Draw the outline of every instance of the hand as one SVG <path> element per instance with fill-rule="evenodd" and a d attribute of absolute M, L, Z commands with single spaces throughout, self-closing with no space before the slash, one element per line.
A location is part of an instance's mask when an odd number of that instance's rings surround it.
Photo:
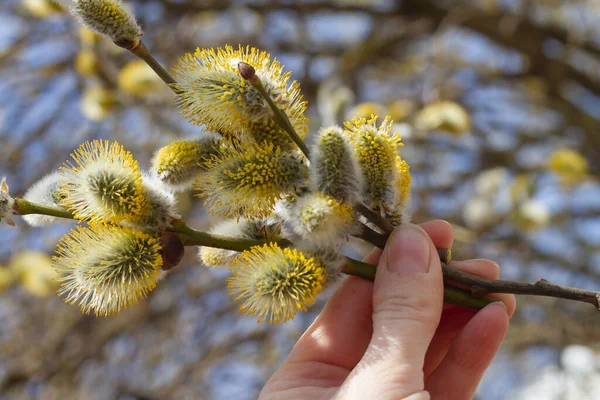
<path fill-rule="evenodd" d="M 450 248 L 453 240 L 451 226 L 443 221 L 432 221 L 420 225 L 404 224 L 392 234 L 384 251 L 375 250 L 365 261 L 372 263 L 379 262 L 375 283 L 356 277 L 348 277 L 332 297 L 320 315 L 300 339 L 284 364 L 267 383 L 261 392 L 260 399 L 411 399 L 471 399 L 485 370 L 495 355 L 507 331 L 509 317 L 515 312 L 515 296 L 503 294 L 495 295 L 503 302 L 490 304 L 478 312 L 443 303 L 443 279 L 436 248 Z M 499 279 L 498 264 L 485 260 L 451 262 L 452 267 L 487 278 Z"/>

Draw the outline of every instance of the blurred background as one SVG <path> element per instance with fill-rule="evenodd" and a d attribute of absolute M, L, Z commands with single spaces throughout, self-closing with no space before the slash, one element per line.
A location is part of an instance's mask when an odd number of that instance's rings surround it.
<path fill-rule="evenodd" d="M 489 258 L 499 263 L 503 279 L 533 280 L 542 277 L 557 283 L 600 290 L 600 0 L 488 0 L 470 1 L 400 0 L 268 1 L 139 0 L 127 2 L 145 30 L 144 42 L 164 65 L 173 67 L 178 57 L 199 47 L 247 44 L 272 52 L 293 74 L 308 101 L 311 132 L 356 115 L 391 114 L 405 144 L 400 153 L 410 164 L 414 182 L 410 210 L 416 223 L 435 218 L 445 218 L 455 226 L 454 259 Z M 184 262 L 170 273 L 147 300 L 110 319 L 86 316 L 56 296 L 50 259 L 55 244 L 72 224 L 33 230 L 17 217 L 18 230 L 0 226 L 0 399 L 253 399 L 322 306 L 326 295 L 309 312 L 284 325 L 258 325 L 253 318 L 241 315 L 225 290 L 225 273 L 200 266 L 194 248 L 188 248 Z M 20 196 L 33 182 L 61 165 L 72 150 L 85 140 L 104 138 L 121 142 L 146 168 L 153 151 L 172 140 L 201 130 L 179 118 L 171 92 L 140 62 L 105 39 L 79 28 L 74 19 L 49 0 L 3 0 L 0 5 L 0 175 L 6 175 L 13 196 Z M 545 298 L 518 297 L 519 305 L 503 349 L 485 376 L 477 395 L 482 399 L 600 399 L 600 314 L 589 305 Z M 181 211 L 190 225 L 201 229 L 211 225 L 198 200 L 189 194 L 178 197 Z"/>

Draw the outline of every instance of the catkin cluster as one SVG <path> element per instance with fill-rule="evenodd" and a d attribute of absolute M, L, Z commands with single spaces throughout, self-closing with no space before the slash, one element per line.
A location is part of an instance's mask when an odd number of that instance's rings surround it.
<path fill-rule="evenodd" d="M 143 173 L 130 153 L 117 143 L 98 141 L 84 143 L 60 170 L 37 182 L 24 197 L 31 201 L 68 210 L 86 226 L 78 226 L 62 239 L 57 248 L 54 264 L 60 274 L 61 292 L 71 302 L 78 302 L 84 311 L 104 315 L 123 309 L 148 293 L 155 285 L 163 263 L 160 237 L 168 231 L 173 232 L 174 211 L 173 192 L 193 190 L 217 221 L 209 233 L 222 241 L 228 238 L 233 244 L 245 240 L 255 244 L 240 252 L 232 250 L 233 246 L 201 247 L 198 255 L 205 266 L 231 269 L 230 293 L 241 301 L 241 310 L 261 321 L 284 322 L 313 303 L 318 293 L 341 274 L 345 261 L 339 247 L 368 227 L 356 212 L 357 206 L 367 207 L 392 224 L 402 221 L 411 181 L 408 164 L 397 154 L 402 139 L 392 131 L 393 123 L 389 118 L 356 118 L 340 126 L 323 127 L 313 138 L 311 151 L 301 152 L 289 132 L 291 128 L 301 140 L 308 134 L 306 107 L 297 82 L 290 82 L 290 73 L 267 53 L 250 47 L 227 47 L 220 49 L 201 49 L 182 57 L 173 69 L 180 112 L 187 120 L 205 127 L 204 135 L 175 141 L 157 150 L 147 173 Z M 141 35 L 141 29 L 116 0 L 78 0 L 73 10 L 82 22 L 116 40 L 120 34 L 132 39 Z M 29 216 L 26 222 L 39 227 L 56 221 L 52 216 Z M 285 127 L 280 124 L 279 112 L 283 112 L 289 125 Z"/>

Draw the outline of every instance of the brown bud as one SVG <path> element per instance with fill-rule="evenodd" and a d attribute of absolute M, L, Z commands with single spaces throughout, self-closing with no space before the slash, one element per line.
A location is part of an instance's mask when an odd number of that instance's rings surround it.
<path fill-rule="evenodd" d="M 258 79 L 255 69 L 249 64 L 242 61 L 241 60 L 238 64 L 238 69 L 243 79 L 247 80 L 252 83 Z"/>
<path fill-rule="evenodd" d="M 164 232 L 161 236 L 161 254 L 163 261 L 162 270 L 167 271 L 178 265 L 184 255 L 184 251 L 185 249 L 183 244 L 179 237 L 175 234 L 170 232 Z"/>

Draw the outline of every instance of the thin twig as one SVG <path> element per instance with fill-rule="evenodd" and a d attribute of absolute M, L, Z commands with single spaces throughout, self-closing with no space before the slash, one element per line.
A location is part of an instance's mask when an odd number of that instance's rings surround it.
<path fill-rule="evenodd" d="M 379 228 L 387 235 L 391 234 L 395 228 L 391 223 L 378 213 L 370 209 L 360 202 L 355 205 L 355 210 L 362 215 L 368 220 Z"/>
<path fill-rule="evenodd" d="M 360 224 L 360 232 L 355 235 L 357 237 L 381 249 L 382 249 L 386 246 L 387 237 L 384 235 L 375 231 L 364 224 Z"/>
<path fill-rule="evenodd" d="M 240 74 L 251 86 L 257 90 L 270 107 L 273 113 L 273 119 L 277 125 L 285 131 L 300 149 L 307 158 L 309 158 L 309 149 L 294 128 L 286 113 L 275 104 L 270 95 L 266 90 L 255 70 L 252 66 L 244 62 L 239 62 L 238 67 Z"/>
<path fill-rule="evenodd" d="M 239 251 L 247 250 L 254 246 L 262 245 L 271 241 L 242 238 L 236 238 L 213 234 L 197 230 L 187 226 L 183 220 L 174 219 L 167 231 L 177 233 L 184 245 L 189 246 L 197 245 Z M 70 219 L 76 219 L 74 215 L 71 211 L 67 210 L 35 203 L 19 198 L 14 198 L 15 202 L 13 208 L 16 215 L 40 214 Z M 286 239 L 282 239 L 277 242 L 280 247 L 288 247 L 291 243 Z"/>
<path fill-rule="evenodd" d="M 520 294 L 553 297 L 578 301 L 592 304 L 596 309 L 600 310 L 600 292 L 593 291 L 559 285 L 551 283 L 544 279 L 540 279 L 533 283 L 528 283 L 500 280 L 492 280 L 472 275 L 442 264 L 443 275 L 446 282 L 452 282 L 464 285 L 468 287 L 473 296 L 478 297 L 482 297 L 489 293 L 501 293 Z"/>
<path fill-rule="evenodd" d="M 478 297 L 474 296 L 467 290 L 449 286 L 444 286 L 444 302 L 475 310 L 479 310 L 493 302 L 497 302 L 500 300 L 489 297 Z M 347 262 L 344 268 L 343 272 L 348 275 L 358 276 L 373 281 L 375 278 L 376 270 L 376 266 L 356 260 L 351 258 L 347 258 Z"/>

